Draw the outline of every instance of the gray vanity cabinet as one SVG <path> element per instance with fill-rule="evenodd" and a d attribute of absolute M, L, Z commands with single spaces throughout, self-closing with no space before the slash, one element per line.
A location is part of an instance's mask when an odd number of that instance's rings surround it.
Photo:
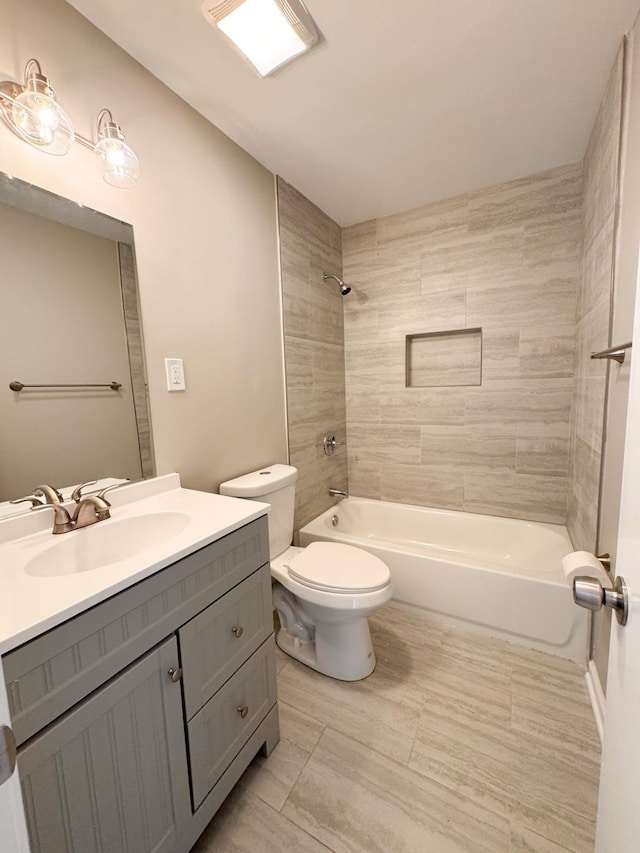
<path fill-rule="evenodd" d="M 267 519 L 263 516 L 178 561 L 2 656 L 14 732 L 18 742 L 18 765 L 33 853 L 187 853 L 259 750 L 267 756 L 279 740 Z"/>
<path fill-rule="evenodd" d="M 78 853 L 82 851 L 121 851 L 125 853 L 173 853 L 191 812 L 182 720 L 180 685 L 167 678 L 167 671 L 178 664 L 177 642 L 173 637 L 145 656 L 92 697 L 28 743 L 21 751 L 19 764 L 32 851 L 40 853 Z"/>

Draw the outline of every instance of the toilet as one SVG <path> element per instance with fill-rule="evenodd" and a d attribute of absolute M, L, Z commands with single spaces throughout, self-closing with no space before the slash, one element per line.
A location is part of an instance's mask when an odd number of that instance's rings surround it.
<path fill-rule="evenodd" d="M 269 538 L 273 601 L 279 615 L 281 627 L 276 638 L 278 646 L 287 654 L 327 676 L 346 681 L 355 681 L 370 675 L 376 664 L 367 617 L 392 597 L 392 587 L 389 569 L 383 561 L 362 549 L 339 543 L 316 541 L 304 548 L 292 546 L 295 491 L 297 469 L 291 465 L 276 464 L 220 484 L 220 494 L 266 502 L 272 506 L 269 515 Z"/>

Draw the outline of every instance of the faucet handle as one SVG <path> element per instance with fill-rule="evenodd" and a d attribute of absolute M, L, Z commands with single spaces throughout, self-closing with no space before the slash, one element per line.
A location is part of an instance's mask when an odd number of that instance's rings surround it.
<path fill-rule="evenodd" d="M 111 491 L 119 488 L 125 485 L 128 485 L 130 481 L 126 480 L 125 482 L 118 483 L 110 485 L 100 490 L 97 494 L 98 497 L 104 500 L 108 503 L 105 498 L 105 494 Z"/>
<path fill-rule="evenodd" d="M 38 485 L 34 490 L 34 496 L 44 499 L 44 504 L 56 504 L 64 502 L 64 498 L 59 490 L 52 486 L 47 484 Z"/>
<path fill-rule="evenodd" d="M 77 486 L 73 491 L 71 495 L 71 499 L 77 503 L 81 500 L 82 494 L 82 490 L 88 487 L 97 485 L 97 480 L 96 480 L 83 483 Z"/>
<path fill-rule="evenodd" d="M 41 506 L 45 505 L 45 501 L 41 497 L 42 496 L 29 495 L 19 499 L 14 499 L 9 501 L 10 504 L 14 505 L 18 504 L 22 502 L 31 502 L 32 507 Z"/>

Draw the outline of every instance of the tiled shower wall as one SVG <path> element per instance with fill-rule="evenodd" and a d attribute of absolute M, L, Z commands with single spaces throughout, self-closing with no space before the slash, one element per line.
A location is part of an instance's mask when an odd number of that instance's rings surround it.
<path fill-rule="evenodd" d="M 287 396 L 290 463 L 298 468 L 295 520 L 296 530 L 336 502 L 327 494 L 330 487 L 347 490 L 347 458 L 344 444 L 346 435 L 343 314 L 343 298 L 335 281 L 323 282 L 323 272 L 342 277 L 341 228 L 292 187 L 278 178 L 278 196 Z M 331 430 L 341 444 L 329 458 L 323 452 L 322 436 Z"/>
<path fill-rule="evenodd" d="M 581 164 L 576 164 L 343 229 L 343 277 L 354 289 L 344 302 L 349 482 L 350 492 L 359 496 L 560 523 L 566 522 L 569 467 L 569 436 L 575 356 L 576 306 L 581 214 Z M 405 335 L 482 327 L 482 382 L 481 386 L 405 387 Z"/>
<path fill-rule="evenodd" d="M 576 381 L 571 441 L 571 472 L 569 493 L 568 526 L 575 548 L 592 551 L 596 548 L 606 383 L 606 362 L 590 360 L 590 353 L 608 348 L 613 277 L 614 235 L 617 198 L 622 101 L 623 54 L 621 50 L 613 67 L 584 158 L 584 194 L 582 228 L 581 271 L 578 288 Z"/>
<path fill-rule="evenodd" d="M 624 49 L 621 50 L 612 69 L 583 161 L 584 177 L 581 265 L 578 294 L 576 381 L 573 410 L 568 525 L 575 548 L 594 552 L 598 544 L 600 488 L 606 391 L 606 362 L 590 360 L 590 353 L 607 348 L 610 344 L 610 325 L 614 274 L 615 230 L 617 210 L 624 65 Z M 593 613 L 592 654 L 602 689 L 606 691 L 611 613 L 603 608 L 603 612 Z M 606 512 L 616 512 L 609 505 Z"/>

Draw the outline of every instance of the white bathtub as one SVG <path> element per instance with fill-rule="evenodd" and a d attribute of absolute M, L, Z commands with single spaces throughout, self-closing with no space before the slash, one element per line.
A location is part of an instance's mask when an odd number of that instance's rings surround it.
<path fill-rule="evenodd" d="M 566 528 L 562 526 L 350 497 L 306 525 L 299 532 L 300 545 L 306 545 L 315 540 L 337 541 L 361 547 L 380 557 L 390 568 L 394 585 L 394 600 L 422 611 L 426 618 L 484 632 L 584 664 L 587 656 L 588 613 L 573 603 L 571 590 L 564 577 L 561 564 L 562 557 L 573 550 Z M 331 523 L 334 516 L 339 520 L 336 526 Z"/>

